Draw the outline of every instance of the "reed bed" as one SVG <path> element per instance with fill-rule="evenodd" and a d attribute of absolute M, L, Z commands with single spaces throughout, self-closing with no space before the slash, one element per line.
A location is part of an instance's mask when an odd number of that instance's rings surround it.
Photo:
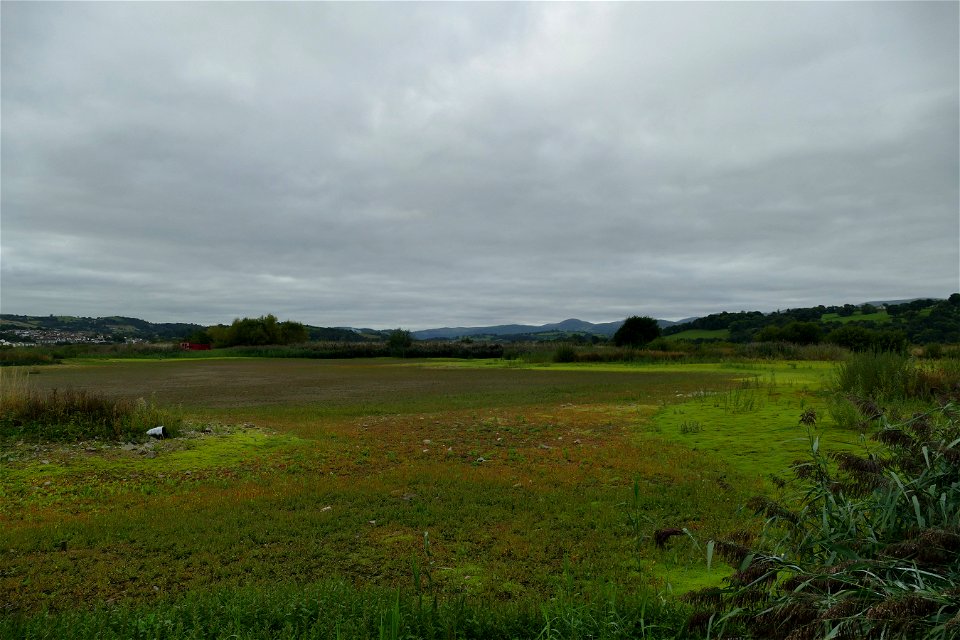
<path fill-rule="evenodd" d="M 142 398 L 132 399 L 109 397 L 84 390 L 69 389 L 40 391 L 32 387 L 27 373 L 22 369 L 0 369 L 0 438 L 43 441 L 85 440 L 92 439 L 123 441 L 144 439 L 146 430 L 164 425 L 171 434 L 178 430 L 183 420 L 179 413 L 159 407 L 156 403 Z"/>

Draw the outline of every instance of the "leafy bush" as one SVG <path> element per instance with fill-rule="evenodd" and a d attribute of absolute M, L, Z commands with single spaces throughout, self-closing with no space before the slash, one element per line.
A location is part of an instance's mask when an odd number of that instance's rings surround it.
<path fill-rule="evenodd" d="M 960 638 L 960 440 L 960 415 L 952 404 L 933 413 L 919 414 L 901 424 L 884 424 L 874 437 L 881 448 L 861 457 L 848 452 L 827 456 L 819 448 L 817 439 L 812 439 L 810 459 L 794 465 L 799 493 L 797 501 L 774 501 L 764 497 L 754 498 L 749 505 L 766 517 L 766 527 L 758 542 L 748 547 L 749 538 L 708 543 L 708 559 L 716 554 L 736 569 L 725 587 L 696 591 L 685 597 L 699 609 L 689 620 L 692 627 L 744 624 L 759 638 Z"/>

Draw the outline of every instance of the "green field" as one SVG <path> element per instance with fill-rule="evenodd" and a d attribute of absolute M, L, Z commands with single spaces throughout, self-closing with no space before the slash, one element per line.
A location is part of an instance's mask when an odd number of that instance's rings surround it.
<path fill-rule="evenodd" d="M 821 322 L 838 322 L 844 324 L 859 321 L 867 321 L 879 323 L 889 323 L 891 319 L 889 315 L 886 311 L 879 311 L 868 314 L 864 314 L 859 311 L 855 311 L 852 315 L 846 316 L 842 316 L 836 313 L 826 313 L 821 316 Z M 929 315 L 929 310 L 922 310 L 927 312 Z"/>
<path fill-rule="evenodd" d="M 249 637 L 278 636 L 276 616 L 292 608 L 324 620 L 311 637 L 362 637 L 382 631 L 392 615 L 426 598 L 438 612 L 448 635 L 488 624 L 514 638 L 553 624 L 552 607 L 559 607 L 556 622 L 574 610 L 605 628 L 600 615 L 635 611 L 641 620 L 608 637 L 674 637 L 681 627 L 646 627 L 645 617 L 683 616 L 674 594 L 719 582 L 729 571 L 715 564 L 708 571 L 701 548 L 685 536 L 660 550 L 651 537 L 661 527 L 684 527 L 701 539 L 757 530 L 761 521 L 739 507 L 753 494 L 773 491 L 770 480 L 809 448 L 807 433 L 797 422 L 804 409 L 814 408 L 825 446 L 855 448 L 859 435 L 832 426 L 821 391 L 833 368 L 825 363 L 646 365 L 525 365 L 512 361 L 223 359 L 80 362 L 30 369 L 29 382 L 36 389 L 82 389 L 115 397 L 144 398 L 178 412 L 188 425 L 177 439 L 124 445 L 94 442 L 60 444 L 6 441 L 0 451 L 0 609 L 9 620 L 33 620 L 34 628 L 69 629 L 80 638 L 115 618 L 117 638 L 144 621 L 195 619 L 238 608 L 248 612 L 224 628 L 270 627 Z"/>

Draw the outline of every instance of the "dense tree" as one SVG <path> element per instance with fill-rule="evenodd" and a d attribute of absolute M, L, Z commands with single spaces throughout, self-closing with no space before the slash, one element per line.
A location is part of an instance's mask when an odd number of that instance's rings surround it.
<path fill-rule="evenodd" d="M 308 331 L 304 325 L 297 322 L 287 321 L 279 324 L 281 344 L 293 344 L 305 342 L 309 339 Z"/>
<path fill-rule="evenodd" d="M 784 327 L 783 331 L 784 339 L 788 342 L 801 345 L 806 345 L 819 343 L 822 338 L 823 333 L 819 325 L 814 322 L 792 322 Z"/>
<path fill-rule="evenodd" d="M 858 352 L 869 351 L 880 351 L 901 352 L 907 347 L 907 337 L 904 332 L 892 329 L 876 330 L 854 325 L 844 325 L 831 332 L 825 339 L 829 342 Z"/>
<path fill-rule="evenodd" d="M 820 342 L 823 333 L 819 325 L 813 322 L 791 322 L 783 326 L 769 325 L 756 333 L 755 340 L 759 342 L 775 342 L 780 341 L 803 345 L 814 344 Z"/>
<path fill-rule="evenodd" d="M 900 304 L 887 305 L 882 309 L 872 305 L 819 306 L 810 308 L 788 309 L 765 314 L 760 312 L 717 313 L 663 329 L 663 335 L 671 335 L 694 329 L 727 329 L 729 342 L 744 343 L 755 341 L 787 341 L 806 344 L 823 340 L 823 334 L 828 334 L 827 340 L 856 350 L 887 349 L 898 349 L 897 345 L 904 338 L 914 344 L 942 343 L 954 344 L 960 341 L 960 293 L 954 293 L 946 300 L 922 299 Z M 844 317 L 844 325 L 837 321 L 826 321 L 821 318 L 826 314 L 837 314 Z M 809 326 L 795 326 L 788 330 L 792 323 L 803 325 L 816 324 L 821 334 L 814 340 L 815 331 Z M 878 313 L 882 315 L 866 320 L 862 317 Z M 858 329 L 840 330 L 845 326 L 854 326 Z"/>
<path fill-rule="evenodd" d="M 828 333 L 827 342 L 859 352 L 870 350 L 874 331 L 865 328 L 853 325 L 844 325 Z"/>
<path fill-rule="evenodd" d="M 187 341 L 191 343 L 209 345 L 213 344 L 214 340 L 210 333 L 207 329 L 200 329 L 192 333 L 187 337 Z"/>
<path fill-rule="evenodd" d="M 219 325 L 207 328 L 206 333 L 217 347 L 243 346 L 282 345 L 304 342 L 308 339 L 308 331 L 303 324 L 291 321 L 279 322 L 276 317 L 271 314 L 257 318 L 236 318 L 230 326 Z"/>
<path fill-rule="evenodd" d="M 408 330 L 397 328 L 390 332 L 387 342 L 389 348 L 392 355 L 402 357 L 411 346 L 413 342 L 412 333 Z"/>
<path fill-rule="evenodd" d="M 660 328 L 656 320 L 647 316 L 632 316 L 627 318 L 614 335 L 614 343 L 618 346 L 642 346 L 650 342 L 660 336 L 661 332 Z"/>

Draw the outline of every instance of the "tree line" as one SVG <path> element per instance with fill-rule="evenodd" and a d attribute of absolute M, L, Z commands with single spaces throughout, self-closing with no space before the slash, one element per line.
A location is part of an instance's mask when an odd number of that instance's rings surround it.
<path fill-rule="evenodd" d="M 879 308 L 869 304 L 862 305 L 822 306 L 782 310 L 767 314 L 757 311 L 713 314 L 679 325 L 668 327 L 662 332 L 666 336 L 677 334 L 690 329 L 713 330 L 725 329 L 728 333 L 726 340 L 736 343 L 761 342 L 787 342 L 804 345 L 826 342 L 845 347 L 855 351 L 878 350 L 899 350 L 910 344 L 954 343 L 960 340 L 960 293 L 955 293 L 945 300 L 923 299 Z M 833 313 L 837 319 L 830 318 Z"/>
<path fill-rule="evenodd" d="M 767 314 L 757 311 L 721 312 L 661 330 L 655 319 L 645 316 L 630 316 L 611 339 L 618 346 L 644 346 L 657 339 L 691 330 L 727 330 L 726 340 L 733 343 L 784 342 L 801 345 L 831 343 L 856 351 L 900 351 L 910 344 L 956 343 L 960 338 L 960 293 L 955 293 L 945 300 L 924 299 L 878 307 L 870 304 L 814 307 L 782 310 Z M 231 325 L 215 325 L 195 331 L 187 340 L 217 347 L 282 345 L 300 344 L 320 339 L 343 341 L 345 332 L 349 341 L 363 341 L 367 338 L 343 329 L 329 329 L 329 334 L 317 335 L 315 329 L 294 321 L 281 321 L 271 314 L 257 318 L 236 318 Z M 409 331 L 397 329 L 391 332 L 382 332 L 381 339 L 387 342 L 391 352 L 402 353 L 410 349 L 413 339 Z M 593 336 L 594 343 L 602 340 Z"/>

